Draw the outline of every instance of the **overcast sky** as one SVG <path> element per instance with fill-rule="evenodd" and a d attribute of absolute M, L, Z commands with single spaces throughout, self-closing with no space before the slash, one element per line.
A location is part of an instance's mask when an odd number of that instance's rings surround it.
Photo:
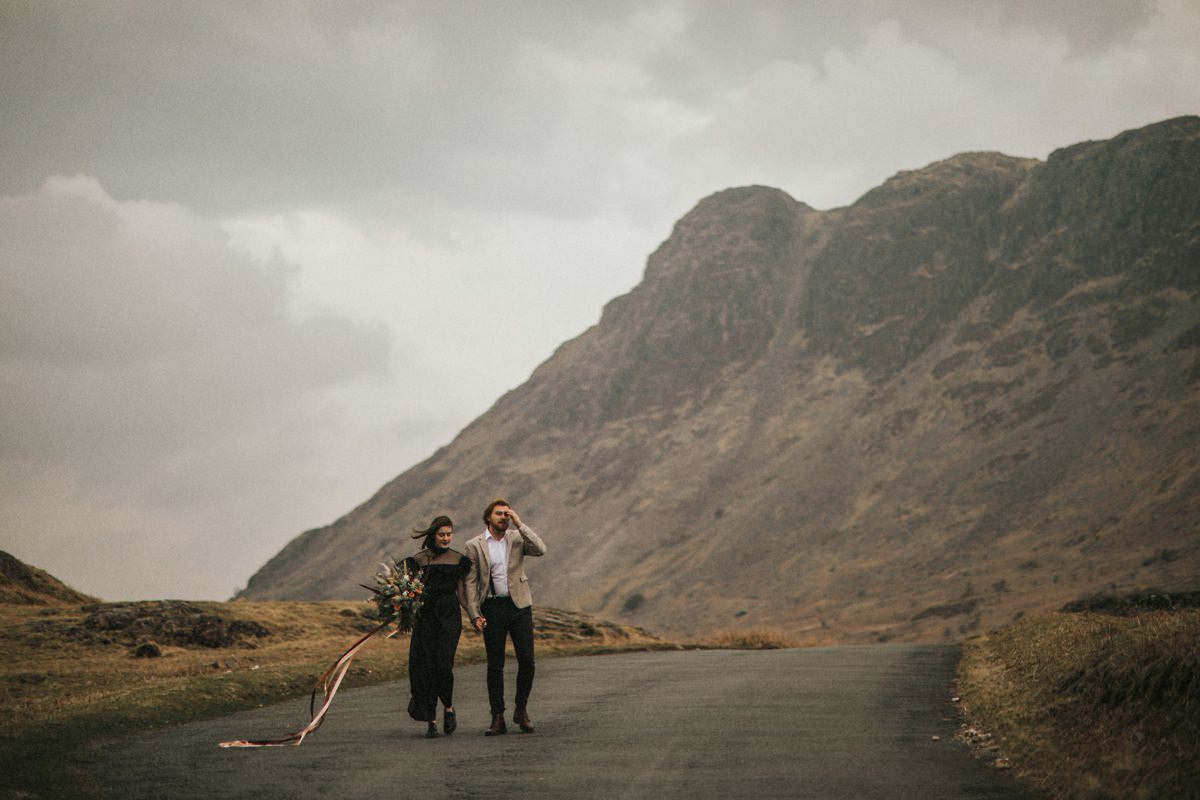
<path fill-rule="evenodd" d="M 597 321 L 604 302 L 638 284 L 646 257 L 698 199 L 729 186 L 767 183 L 821 209 L 845 205 L 890 175 L 971 149 L 1043 158 L 1055 148 L 1200 110 L 1200 4 L 1192 0 L 713 2 L 74 2 L 0 2 L 0 504 L 0 548 L 104 599 L 225 599 L 293 536 L 336 519 L 453 436 L 567 340 Z"/>

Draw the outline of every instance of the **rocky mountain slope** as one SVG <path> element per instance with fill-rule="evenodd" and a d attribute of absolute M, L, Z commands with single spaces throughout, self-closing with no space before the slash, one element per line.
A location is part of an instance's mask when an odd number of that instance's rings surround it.
<path fill-rule="evenodd" d="M 254 576 L 242 596 L 258 599 L 359 597 L 377 561 L 412 548 L 408 529 L 440 512 L 453 515 L 462 537 L 475 534 L 483 507 L 492 497 L 507 496 L 547 542 L 551 551 L 529 569 L 537 602 L 579 609 L 672 634 L 765 624 L 823 640 L 943 640 L 1096 591 L 1189 584 L 1200 572 L 1200 118 L 1187 117 L 1056 151 L 1044 162 L 990 153 L 967 153 L 892 178 L 847 208 L 817 211 L 773 188 L 753 187 L 726 190 L 702 200 L 649 258 L 642 284 L 607 304 L 599 324 L 572 340 L 444 447 L 336 522 L 298 536 Z"/>

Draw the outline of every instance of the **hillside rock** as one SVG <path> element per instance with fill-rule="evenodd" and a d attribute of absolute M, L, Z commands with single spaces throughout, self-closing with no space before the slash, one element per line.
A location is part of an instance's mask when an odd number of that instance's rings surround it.
<path fill-rule="evenodd" d="M 254 640 L 270 636 L 271 631 L 256 621 L 232 618 L 220 605 L 208 604 L 201 605 L 177 600 L 164 600 L 90 605 L 82 609 L 88 614 L 79 625 L 78 635 L 85 640 L 105 643 L 120 642 L 131 644 L 151 642 L 188 647 L 226 648 L 235 646 L 253 648 Z"/>
<path fill-rule="evenodd" d="M 242 597 L 267 599 L 359 597 L 375 563 L 412 548 L 406 529 L 441 512 L 457 520 L 460 540 L 477 533 L 485 503 L 505 495 L 548 543 L 551 552 L 529 567 L 536 600 L 676 634 L 764 624 L 824 640 L 945 640 L 1097 591 L 1179 587 L 1200 573 L 1200 121 L 1191 116 L 1056 151 L 1046 162 L 973 152 L 894 176 L 847 208 L 819 212 L 767 186 L 729 189 L 702 200 L 649 258 L 643 283 L 607 305 L 598 324 L 569 342 L 450 443 L 334 524 L 299 535 L 253 577 Z"/>

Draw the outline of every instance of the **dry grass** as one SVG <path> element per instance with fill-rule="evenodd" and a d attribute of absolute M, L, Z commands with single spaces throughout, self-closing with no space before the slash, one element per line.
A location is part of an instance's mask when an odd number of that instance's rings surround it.
<path fill-rule="evenodd" d="M 751 627 L 753 628 L 723 630 L 692 643 L 694 647 L 714 649 L 734 649 L 755 650 L 786 649 L 812 645 L 812 643 L 799 641 L 782 629 L 766 627 Z"/>
<path fill-rule="evenodd" d="M 1029 619 L 965 643 L 959 687 L 965 712 L 972 723 L 989 731 L 1018 773 L 1055 798 L 1131 798 L 1160 800 L 1200 797 L 1200 639 L 1200 609 L 1187 609 L 1116 616 L 1093 613 L 1059 613 Z"/>
<path fill-rule="evenodd" d="M 246 637 L 229 647 L 162 646 L 162 658 L 134 658 L 131 651 L 141 637 L 128 637 L 119 632 L 98 631 L 87 628 L 88 613 L 79 607 L 31 609 L 26 606 L 0 606 L 0 641 L 9 657 L 0 667 L 0 724 L 9 725 L 34 721 L 49 721 L 129 698 L 138 703 L 147 696 L 159 700 L 194 683 L 231 687 L 225 692 L 233 700 L 249 680 L 262 692 L 271 683 L 303 681 L 331 661 L 367 626 L 358 609 L 348 603 L 190 603 L 214 616 L 257 622 L 273 633 L 265 638 Z M 358 672 L 403 670 L 403 661 L 395 658 L 398 651 L 391 642 L 369 649 L 357 663 Z"/>
<path fill-rule="evenodd" d="M 135 733 L 155 727 L 217 716 L 310 693 L 316 678 L 353 642 L 375 626 L 361 615 L 365 602 L 271 602 L 187 603 L 191 615 L 182 615 L 174 627 L 145 612 L 141 620 L 156 627 L 157 641 L 186 641 L 197 618 L 220 629 L 251 630 L 260 625 L 269 635 L 234 635 L 225 647 L 208 647 L 191 643 L 162 645 L 160 658 L 135 658 L 132 651 L 147 638 L 146 630 L 96 628 L 96 607 L 39 607 L 0 605 L 0 721 L 0 797 L 89 797 L 93 793 L 85 775 L 73 766 L 77 754 L 89 741 Z M 576 655 L 674 647 L 641 630 L 602 622 L 583 615 L 549 609 L 535 609 L 535 627 L 539 656 Z M 347 674 L 347 688 L 406 678 L 407 636 L 386 640 L 381 636 L 364 648 Z M 464 631 L 457 657 L 458 664 L 476 663 L 485 659 L 481 636 Z"/>

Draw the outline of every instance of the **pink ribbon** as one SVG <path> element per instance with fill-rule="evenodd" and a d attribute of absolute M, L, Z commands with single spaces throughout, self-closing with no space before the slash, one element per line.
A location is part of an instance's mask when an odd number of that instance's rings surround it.
<path fill-rule="evenodd" d="M 291 745 L 299 746 L 307 735 L 315 731 L 320 727 L 338 689 L 355 655 L 369 640 L 384 629 L 391 621 L 383 623 L 378 627 L 355 642 L 318 680 L 310 701 L 311 720 L 305 727 L 280 739 L 270 740 L 236 740 L 219 742 L 221 748 L 241 748 Z M 317 688 L 322 688 L 324 701 L 320 709 L 313 714 Z"/>

